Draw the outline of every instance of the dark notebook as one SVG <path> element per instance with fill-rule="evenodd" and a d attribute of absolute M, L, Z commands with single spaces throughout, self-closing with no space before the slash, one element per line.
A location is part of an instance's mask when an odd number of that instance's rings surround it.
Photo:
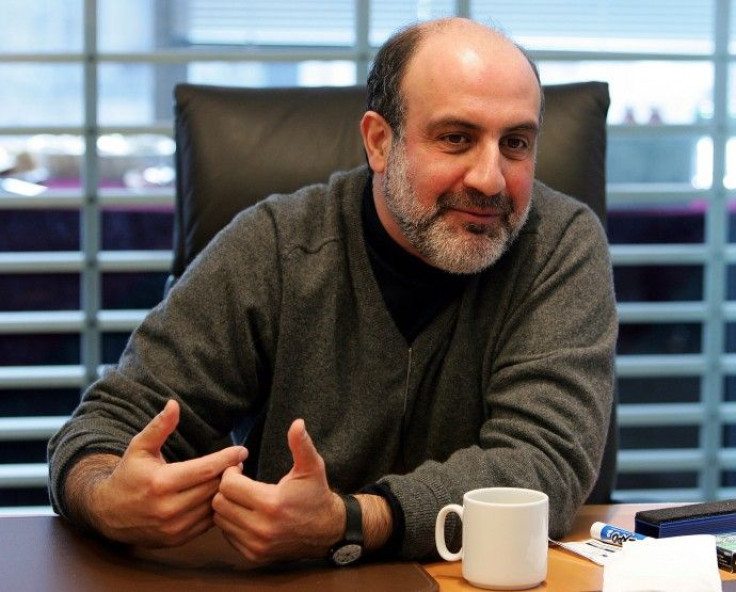
<path fill-rule="evenodd" d="M 736 500 L 708 502 L 673 507 L 640 511 L 635 514 L 635 532 L 648 536 L 657 538 L 693 534 L 714 534 L 732 531 L 736 531 Z"/>

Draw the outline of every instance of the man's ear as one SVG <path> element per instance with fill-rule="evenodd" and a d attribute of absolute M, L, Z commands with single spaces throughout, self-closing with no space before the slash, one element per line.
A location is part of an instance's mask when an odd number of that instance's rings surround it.
<path fill-rule="evenodd" d="M 360 129 L 370 168 L 376 173 L 383 173 L 385 169 L 392 137 L 392 132 L 390 127 L 386 121 L 381 115 L 374 111 L 369 111 L 365 112 L 361 120 Z"/>

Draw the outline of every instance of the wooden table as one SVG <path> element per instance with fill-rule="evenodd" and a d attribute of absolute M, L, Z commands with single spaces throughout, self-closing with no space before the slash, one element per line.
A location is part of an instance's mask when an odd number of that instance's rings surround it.
<path fill-rule="evenodd" d="M 302 592 L 375 592 L 431 592 L 478 591 L 462 579 L 460 562 L 367 564 L 341 569 L 320 564 L 256 571 L 244 571 L 248 567 L 216 529 L 183 547 L 157 550 L 144 549 L 132 550 L 126 547 L 109 545 L 78 533 L 56 516 L 0 517 L 0 589 L 16 592 L 80 592 L 105 591 L 166 592 L 271 591 L 298 590 Z M 553 546 L 549 551 L 548 578 L 535 590 L 574 592 L 601 591 L 603 567 Z M 622 504 L 607 506 L 587 506 L 582 509 L 567 540 L 583 540 L 589 538 L 588 528 L 596 519 L 632 530 L 635 512 L 648 506 Z M 725 590 L 736 592 L 736 576 L 720 571 Z"/>

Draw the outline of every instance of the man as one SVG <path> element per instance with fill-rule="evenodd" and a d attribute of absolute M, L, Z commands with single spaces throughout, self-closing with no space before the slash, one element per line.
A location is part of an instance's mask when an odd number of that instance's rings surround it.
<path fill-rule="evenodd" d="M 418 559 L 433 554 L 436 511 L 477 486 L 520 486 L 543 490 L 550 495 L 550 535 L 562 535 L 594 483 L 602 453 L 611 404 L 616 318 L 606 237 L 590 209 L 533 181 L 543 99 L 536 68 L 518 47 L 498 32 L 466 19 L 445 19 L 412 27 L 391 38 L 377 55 L 368 83 L 368 109 L 360 123 L 369 167 L 333 175 L 328 184 L 305 188 L 291 196 L 274 196 L 243 213 L 209 245 L 167 297 L 136 330 L 118 366 L 89 389 L 74 416 L 50 442 L 50 487 L 54 508 L 76 522 L 114 540 L 150 545 L 178 545 L 216 525 L 243 556 L 258 563 L 325 556 L 344 564 L 364 553 Z M 222 446 L 223 437 L 243 422 L 250 430 L 245 446 Z"/>

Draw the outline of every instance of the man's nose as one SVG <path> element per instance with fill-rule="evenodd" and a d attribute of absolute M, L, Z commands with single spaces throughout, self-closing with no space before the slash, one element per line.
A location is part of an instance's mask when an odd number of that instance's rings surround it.
<path fill-rule="evenodd" d="M 470 163 L 465 178 L 465 183 L 466 187 L 474 189 L 486 195 L 494 195 L 503 192 L 506 187 L 506 183 L 503 166 L 503 158 L 497 146 L 488 146 L 474 155 L 474 160 Z"/>

